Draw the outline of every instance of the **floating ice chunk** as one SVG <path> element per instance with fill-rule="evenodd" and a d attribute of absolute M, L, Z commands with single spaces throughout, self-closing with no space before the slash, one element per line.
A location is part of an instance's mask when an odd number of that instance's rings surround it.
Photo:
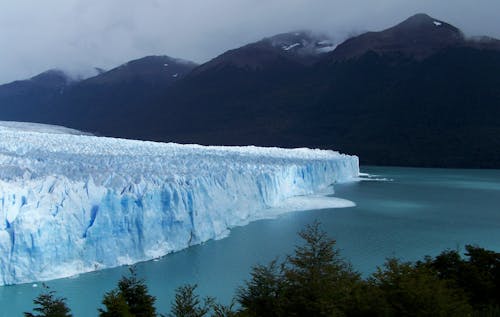
<path fill-rule="evenodd" d="M 393 179 L 384 177 L 380 177 L 380 175 L 371 174 L 365 173 L 359 173 L 359 175 L 357 179 L 360 181 L 381 181 L 385 182 L 386 181 L 390 182 L 394 181 Z"/>
<path fill-rule="evenodd" d="M 277 209 L 280 210 L 290 211 L 311 210 L 324 209 L 343 208 L 354 207 L 355 203 L 348 200 L 335 197 L 327 196 L 310 195 L 308 196 L 297 196 L 291 197 L 283 201 Z"/>

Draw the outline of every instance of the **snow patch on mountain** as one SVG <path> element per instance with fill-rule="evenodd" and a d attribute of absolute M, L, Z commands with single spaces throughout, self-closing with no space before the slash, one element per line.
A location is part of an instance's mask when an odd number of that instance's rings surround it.
<path fill-rule="evenodd" d="M 290 45 L 286 45 L 282 47 L 284 49 L 282 50 L 288 51 L 294 48 L 295 47 L 299 46 L 302 44 L 300 43 L 294 43 Z"/>

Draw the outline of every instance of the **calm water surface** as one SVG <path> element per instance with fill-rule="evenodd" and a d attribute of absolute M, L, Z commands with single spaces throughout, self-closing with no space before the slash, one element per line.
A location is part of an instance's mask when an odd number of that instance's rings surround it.
<path fill-rule="evenodd" d="M 138 264 L 137 269 L 140 276 L 146 279 L 151 293 L 157 297 L 158 312 L 167 313 L 176 287 L 185 283 L 198 283 L 201 295 L 214 295 L 223 302 L 229 302 L 235 290 L 248 276 L 251 266 L 260 263 L 264 264 L 293 251 L 293 246 L 299 242 L 296 234 L 303 226 L 317 219 L 337 242 L 343 256 L 353 264 L 354 268 L 367 275 L 374 271 L 377 265 L 382 265 L 386 257 L 397 256 L 405 260 L 418 260 L 425 254 L 434 255 L 445 249 L 463 249 L 465 244 L 477 244 L 489 249 L 500 250 L 500 170 L 466 170 L 365 167 L 362 171 L 390 181 L 363 181 L 356 183 L 336 185 L 336 196 L 354 201 L 358 205 L 352 208 L 308 211 L 285 214 L 276 219 L 257 221 L 246 226 L 233 229 L 229 238 L 217 241 L 211 241 L 165 257 L 159 260 Z M 81 275 L 77 277 L 46 282 L 60 296 L 68 297 L 68 303 L 75 316 L 96 316 L 103 294 L 115 287 L 117 280 L 128 271 L 123 267 Z M 12 286 L 0 287 L 0 316 L 19 316 L 32 308 L 31 300 L 39 294 L 40 288 L 27 284 Z"/>

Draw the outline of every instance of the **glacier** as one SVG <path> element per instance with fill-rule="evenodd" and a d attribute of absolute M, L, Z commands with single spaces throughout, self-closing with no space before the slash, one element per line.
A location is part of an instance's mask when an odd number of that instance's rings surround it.
<path fill-rule="evenodd" d="M 148 260 L 212 239 L 224 237 L 230 228 L 285 211 L 311 208 L 305 201 L 316 201 L 318 208 L 350 206 L 350 202 L 316 195 L 333 192 L 332 183 L 356 180 L 359 174 L 358 157 L 327 150 L 264 148 L 251 146 L 237 147 L 186 145 L 119 139 L 80 134 L 72 130 L 43 126 L 0 123 L 0 285 L 39 281 L 71 276 L 76 274 Z"/>

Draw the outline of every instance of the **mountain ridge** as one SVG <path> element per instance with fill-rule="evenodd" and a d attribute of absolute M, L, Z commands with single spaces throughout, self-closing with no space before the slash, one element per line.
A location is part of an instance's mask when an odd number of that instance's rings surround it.
<path fill-rule="evenodd" d="M 103 135 L 147 140 L 220 145 L 240 145 L 251 144 L 265 146 L 332 148 L 360 155 L 362 164 L 402 165 L 438 167 L 500 167 L 500 155 L 493 150 L 500 145 L 496 137 L 500 132 L 500 70 L 500 41 L 489 38 L 466 38 L 459 29 L 441 20 L 418 13 L 391 28 L 377 32 L 369 32 L 347 40 L 336 47 L 333 41 L 303 32 L 284 33 L 231 50 L 202 65 L 189 64 L 185 72 L 176 80 L 166 77 L 161 62 L 154 63 L 153 71 L 160 76 L 151 76 L 144 67 L 142 75 L 129 77 L 125 71 L 124 80 L 108 80 L 120 67 L 95 78 L 65 88 L 62 94 L 56 91 L 37 101 L 36 109 L 44 109 L 45 115 L 37 115 L 31 106 L 34 122 L 58 124 Z M 25 114 L 19 112 L 10 118 L 18 119 Z M 5 110 L 0 118 L 7 119 Z"/>

